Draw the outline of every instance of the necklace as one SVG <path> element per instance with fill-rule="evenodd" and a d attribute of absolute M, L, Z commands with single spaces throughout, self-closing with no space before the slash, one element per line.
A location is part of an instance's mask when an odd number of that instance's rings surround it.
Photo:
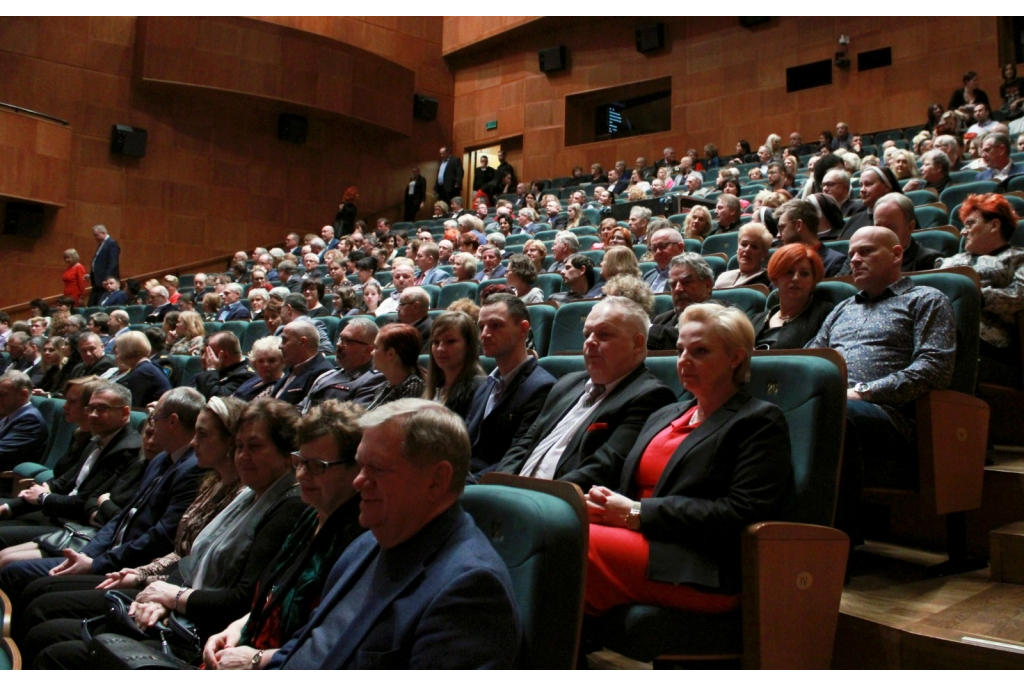
<path fill-rule="evenodd" d="M 808 300 L 800 310 L 796 314 L 789 316 L 783 315 L 781 308 L 781 304 L 779 311 L 777 315 L 782 323 L 787 323 L 799 317 L 803 312 L 809 305 L 811 301 L 809 298 Z"/>

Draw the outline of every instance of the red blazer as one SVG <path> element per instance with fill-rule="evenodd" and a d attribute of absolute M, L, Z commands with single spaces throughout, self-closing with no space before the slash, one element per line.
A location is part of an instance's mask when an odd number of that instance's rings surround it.
<path fill-rule="evenodd" d="M 85 271 L 84 267 L 80 262 L 68 267 L 62 275 L 63 287 L 63 294 L 75 300 L 75 306 L 79 306 L 84 295 L 86 286 L 84 279 Z"/>

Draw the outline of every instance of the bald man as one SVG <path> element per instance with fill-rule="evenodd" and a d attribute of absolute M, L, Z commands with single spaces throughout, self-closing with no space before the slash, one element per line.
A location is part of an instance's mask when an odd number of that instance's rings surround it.
<path fill-rule="evenodd" d="M 863 486 L 906 486 L 907 482 L 893 483 L 893 474 L 914 473 L 917 457 L 913 403 L 928 391 L 947 388 L 952 378 L 955 359 L 956 333 L 952 307 L 947 297 L 936 289 L 915 284 L 901 272 L 904 250 L 896 233 L 885 227 L 865 226 L 853 235 L 849 248 L 853 278 L 860 293 L 840 303 L 826 319 L 816 337 L 805 347 L 836 349 L 845 358 L 848 371 L 848 398 L 846 431 L 836 526 L 848 533 L 854 546 L 860 538 L 856 512 Z"/>

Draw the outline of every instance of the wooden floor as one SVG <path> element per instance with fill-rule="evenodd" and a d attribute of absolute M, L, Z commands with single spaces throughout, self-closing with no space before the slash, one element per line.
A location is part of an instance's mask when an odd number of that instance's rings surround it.
<path fill-rule="evenodd" d="M 945 556 L 882 543 L 870 542 L 858 549 L 853 577 L 843 593 L 833 659 L 834 669 L 1024 669 L 1024 586 L 992 583 L 988 569 L 946 578 L 928 578 L 927 567 L 945 560 Z M 649 669 L 652 664 L 633 661 L 607 649 L 587 656 L 590 668 L 604 670 Z"/>

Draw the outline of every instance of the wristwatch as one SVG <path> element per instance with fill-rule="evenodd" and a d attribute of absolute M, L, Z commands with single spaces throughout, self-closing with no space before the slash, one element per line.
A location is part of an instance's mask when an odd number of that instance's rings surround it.
<path fill-rule="evenodd" d="M 266 650 L 260 650 L 251 658 L 251 667 L 253 671 L 259 669 L 262 658 Z"/>
<path fill-rule="evenodd" d="M 629 530 L 637 531 L 640 529 L 641 521 L 641 501 L 638 500 L 633 502 L 630 512 L 627 515 L 625 520 L 626 526 Z"/>
<path fill-rule="evenodd" d="M 870 393 L 870 389 L 867 383 L 863 382 L 859 382 L 855 384 L 854 389 L 862 398 L 867 399 Z"/>

